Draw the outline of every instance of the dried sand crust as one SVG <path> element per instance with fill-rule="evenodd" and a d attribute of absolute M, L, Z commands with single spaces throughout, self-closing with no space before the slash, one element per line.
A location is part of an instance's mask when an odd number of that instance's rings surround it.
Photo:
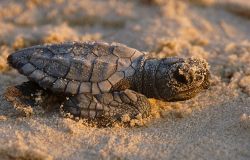
<path fill-rule="evenodd" d="M 249 89 L 250 83 L 250 32 L 249 9 L 242 1 L 228 0 L 193 0 L 189 2 L 172 0 L 166 1 L 157 0 L 135 1 L 96 1 L 88 0 L 84 1 L 48 0 L 9 1 L 5 0 L 0 2 L 0 34 L 0 120 L 0 159 L 115 159 L 250 159 L 250 105 L 250 93 Z M 130 122 L 132 126 L 143 125 L 139 127 L 125 127 L 119 124 L 109 127 L 99 127 L 94 124 L 90 124 L 80 120 L 76 121 L 69 118 L 63 118 L 57 110 L 45 110 L 40 106 L 32 108 L 28 106 L 13 106 L 4 97 L 4 93 L 8 87 L 26 81 L 25 77 L 10 69 L 7 65 L 5 59 L 12 51 L 35 44 L 65 41 L 70 40 L 99 40 L 116 41 L 141 50 L 151 51 L 152 56 L 167 56 L 200 57 L 206 59 L 209 63 L 212 74 L 212 85 L 209 90 L 203 92 L 193 99 L 184 102 L 168 103 L 150 99 L 153 106 L 152 118 L 149 122 L 141 123 L 140 119 Z M 123 121 L 130 121 L 129 117 L 124 116 Z M 15 90 L 11 90 L 14 95 L 19 95 Z M 229 6 L 236 6 L 233 11 Z M 241 10 L 240 14 L 234 10 Z"/>

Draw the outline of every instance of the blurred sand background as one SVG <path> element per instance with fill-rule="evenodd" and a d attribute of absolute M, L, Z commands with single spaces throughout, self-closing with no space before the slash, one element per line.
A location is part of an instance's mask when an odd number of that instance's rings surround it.
<path fill-rule="evenodd" d="M 244 0 L 82 0 L 0 0 L 0 7 L 0 141 L 0 159 L 35 159 L 39 160 L 48 159 L 171 159 L 228 159 L 250 159 L 250 1 Z M 207 60 L 210 64 L 212 76 L 212 86 L 193 99 L 183 102 L 172 103 L 162 102 L 152 99 L 150 101 L 154 107 L 151 120 L 142 126 L 131 124 L 132 127 L 125 127 L 118 125 L 113 127 L 101 128 L 81 122 L 62 117 L 58 112 L 46 111 L 38 106 L 34 108 L 21 108 L 17 106 L 13 106 L 5 100 L 3 94 L 8 87 L 28 80 L 6 65 L 6 57 L 14 51 L 31 45 L 67 41 L 71 40 L 84 41 L 89 40 L 104 40 L 110 42 L 114 41 L 123 43 L 140 50 L 149 51 L 152 55 L 162 57 L 166 56 L 201 57 Z"/>

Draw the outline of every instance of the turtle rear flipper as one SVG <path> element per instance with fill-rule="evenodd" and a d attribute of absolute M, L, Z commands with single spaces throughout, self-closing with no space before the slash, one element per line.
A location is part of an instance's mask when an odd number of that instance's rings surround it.
<path fill-rule="evenodd" d="M 138 115 L 141 114 L 143 118 L 148 117 L 151 109 L 151 105 L 145 96 L 128 89 L 123 91 L 117 92 L 100 94 L 96 95 L 86 94 L 81 94 L 73 96 L 68 98 L 63 105 L 63 109 L 67 114 L 68 112 L 77 117 L 86 118 L 92 120 L 104 117 L 106 118 L 108 117 L 115 120 L 121 120 L 122 115 L 129 115 L 130 118 L 134 118 Z"/>

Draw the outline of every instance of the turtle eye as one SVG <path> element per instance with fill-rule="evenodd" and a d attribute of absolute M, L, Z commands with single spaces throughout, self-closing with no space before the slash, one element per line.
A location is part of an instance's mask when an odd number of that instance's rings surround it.
<path fill-rule="evenodd" d="M 177 73 L 175 73 L 174 76 L 175 79 L 179 82 L 183 84 L 188 84 L 189 81 L 185 75 Z"/>

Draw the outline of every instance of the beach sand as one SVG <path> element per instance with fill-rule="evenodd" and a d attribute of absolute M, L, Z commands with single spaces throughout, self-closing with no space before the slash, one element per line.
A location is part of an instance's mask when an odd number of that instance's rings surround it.
<path fill-rule="evenodd" d="M 0 118 L 0 159 L 44 160 L 61 159 L 155 159 L 212 159 L 216 160 L 229 159 L 250 159 L 250 4 L 243 0 L 127 0 L 86 0 L 82 1 L 74 0 L 1 0 L 0 5 Z M 163 57 L 169 56 L 198 57 L 206 59 L 210 65 L 211 77 L 211 87 L 190 100 L 172 103 L 158 101 L 154 99 L 149 99 L 153 106 L 151 119 L 141 125 L 131 121 L 130 126 L 125 126 L 118 124 L 111 127 L 99 127 L 93 124 L 89 124 L 81 120 L 77 121 L 64 117 L 57 111 L 45 110 L 41 106 L 31 107 L 14 106 L 3 97 L 7 88 L 21 83 L 28 80 L 6 64 L 6 57 L 16 50 L 38 44 L 68 41 L 76 41 L 99 40 L 120 42 L 143 51 L 147 51 L 154 56 Z"/>

